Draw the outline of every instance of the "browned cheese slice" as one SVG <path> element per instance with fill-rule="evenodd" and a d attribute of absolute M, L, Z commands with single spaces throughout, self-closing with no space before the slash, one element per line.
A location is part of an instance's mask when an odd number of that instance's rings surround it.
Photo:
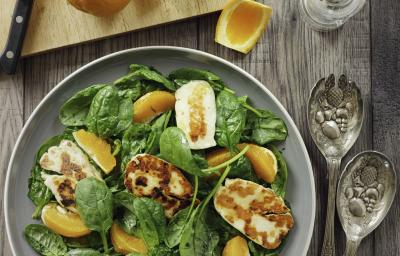
<path fill-rule="evenodd" d="M 191 184 L 177 167 L 155 156 L 147 154 L 140 154 L 133 157 L 126 168 L 124 183 L 127 189 L 137 196 L 151 197 L 161 203 L 164 207 L 166 216 L 170 218 L 181 209 L 185 208 L 190 204 L 193 192 Z"/>
<path fill-rule="evenodd" d="M 277 196 L 271 189 L 262 186 L 253 182 L 241 179 L 226 179 L 225 186 L 221 186 L 214 198 L 214 204 L 217 211 L 226 221 L 254 242 L 268 249 L 276 249 L 281 243 L 281 239 L 287 235 L 289 230 L 293 228 L 294 221 L 289 209 L 285 204 L 281 197 Z"/>

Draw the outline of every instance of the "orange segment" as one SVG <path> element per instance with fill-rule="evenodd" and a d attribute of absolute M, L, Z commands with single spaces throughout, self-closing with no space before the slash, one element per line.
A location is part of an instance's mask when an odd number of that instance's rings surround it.
<path fill-rule="evenodd" d="M 236 236 L 228 241 L 225 246 L 223 251 L 222 256 L 248 256 L 250 255 L 249 250 L 246 239 L 245 239 L 240 236 Z"/>
<path fill-rule="evenodd" d="M 50 203 L 43 208 L 41 217 L 44 224 L 50 229 L 56 233 L 66 237 L 80 237 L 88 234 L 91 232 L 85 225 L 78 214 L 73 213 L 63 208 L 55 203 Z"/>
<path fill-rule="evenodd" d="M 262 179 L 268 183 L 272 183 L 275 179 L 277 172 L 277 160 L 273 152 L 266 148 L 253 144 L 242 143 L 244 144 L 238 144 L 237 146 L 241 151 L 245 146 L 249 145 L 249 150 L 244 154 L 250 161 L 255 172 L 258 177 Z M 208 165 L 212 167 L 223 163 L 231 158 L 231 154 L 228 149 L 218 149 L 206 155 L 206 160 L 208 161 Z"/>
<path fill-rule="evenodd" d="M 169 110 L 173 109 L 175 105 L 175 98 L 174 94 L 164 91 L 154 91 L 146 94 L 141 97 L 135 102 L 133 106 L 134 114 L 133 121 L 137 123 L 143 123 L 148 122 L 160 114 Z"/>
<path fill-rule="evenodd" d="M 115 251 L 119 253 L 125 254 L 134 253 L 141 253 L 146 254 L 147 252 L 147 248 L 143 240 L 134 236 L 128 235 L 117 223 L 113 223 L 112 227 L 111 228 L 111 240 Z"/>
<path fill-rule="evenodd" d="M 273 152 L 266 148 L 253 144 L 248 144 L 245 143 L 237 145 L 239 149 L 243 149 L 247 145 L 251 146 L 246 153 L 246 157 L 248 157 L 257 176 L 262 179 L 268 183 L 272 183 L 275 179 L 277 172 L 278 167 L 277 166 L 277 160 Z"/>
<path fill-rule="evenodd" d="M 272 13 L 272 8 L 252 0 L 231 0 L 225 7 L 220 16 L 217 24 L 215 41 L 223 45 L 244 53 L 248 53 L 255 45 L 265 30 L 267 26 Z"/>
<path fill-rule="evenodd" d="M 115 157 L 111 154 L 111 145 L 107 143 L 104 139 L 97 137 L 94 133 L 88 132 L 82 129 L 73 133 L 74 139 L 78 144 L 94 161 L 106 174 L 110 173 L 116 165 L 116 161 Z"/>

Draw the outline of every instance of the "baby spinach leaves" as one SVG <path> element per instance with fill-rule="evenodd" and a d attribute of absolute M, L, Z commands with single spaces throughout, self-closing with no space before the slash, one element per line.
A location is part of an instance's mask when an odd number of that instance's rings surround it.
<path fill-rule="evenodd" d="M 232 91 L 228 89 L 227 88 L 225 84 L 220 77 L 213 73 L 205 70 L 194 68 L 181 68 L 174 71 L 169 74 L 169 78 L 175 82 L 178 86 L 182 86 L 182 85 L 187 83 L 191 80 L 203 80 L 207 81 L 214 90 L 214 91 L 218 92 L 223 90 L 227 90 Z"/>
<path fill-rule="evenodd" d="M 147 124 L 132 124 L 124 133 L 122 140 L 122 149 L 121 153 L 122 159 L 121 169 L 124 170 L 125 166 L 134 155 L 142 153 L 146 150 L 148 137 L 152 130 L 151 126 Z"/>
<path fill-rule="evenodd" d="M 61 110 L 60 108 L 59 118 L 62 124 L 66 126 L 81 126 L 86 124 L 86 117 L 89 111 L 90 106 L 92 101 L 95 96 L 100 90 L 106 86 L 105 84 L 101 84 L 97 85 L 93 85 L 78 92 L 62 105 Z"/>
<path fill-rule="evenodd" d="M 266 110 L 258 110 L 257 108 L 256 112 L 250 112 L 247 119 L 246 130 L 243 134 L 246 136 L 245 140 L 249 140 L 254 143 L 261 145 L 265 145 L 275 141 L 283 141 L 287 138 L 288 132 L 284 121 L 271 112 Z"/>
<path fill-rule="evenodd" d="M 161 73 L 154 69 L 143 65 L 132 64 L 130 67 L 130 73 L 119 79 L 113 83 L 118 87 L 124 88 L 133 87 L 132 85 L 138 81 L 142 82 L 141 85 L 150 85 L 153 87 L 164 87 L 169 90 L 174 91 L 176 90 L 174 83 L 168 79 L 164 77 Z"/>
<path fill-rule="evenodd" d="M 221 91 L 218 95 L 216 101 L 217 113 L 216 128 L 216 132 L 215 137 L 217 142 L 219 146 L 224 147 L 228 147 L 232 151 L 234 151 L 234 147 L 240 142 L 241 135 L 244 130 L 246 123 L 246 109 L 241 106 L 241 102 L 236 96 L 229 92 L 225 91 Z"/>
<path fill-rule="evenodd" d="M 146 153 L 152 154 L 156 154 L 159 150 L 160 144 L 160 138 L 162 133 L 167 127 L 171 117 L 172 111 L 168 111 L 157 118 L 151 126 L 151 131 L 147 139 L 146 144 L 146 150 L 145 148 Z"/>
<path fill-rule="evenodd" d="M 87 116 L 86 123 L 89 131 L 93 132 L 104 138 L 114 136 L 119 134 L 126 129 L 132 123 L 133 111 L 131 100 L 129 98 L 120 96 L 117 89 L 113 86 L 106 86 L 99 91 L 94 98 Z"/>
<path fill-rule="evenodd" d="M 182 130 L 176 127 L 169 127 L 161 134 L 160 141 L 160 151 L 162 158 L 189 173 L 193 175 L 204 176 L 201 170 L 193 156 L 190 149 L 189 144 L 185 135 Z"/>
<path fill-rule="evenodd" d="M 67 248 L 63 241 L 62 237 L 52 231 L 43 225 L 35 224 L 31 224 L 26 227 L 24 231 L 24 235 L 26 239 L 33 249 L 40 254 L 46 256 L 65 256 L 67 252 Z"/>
<path fill-rule="evenodd" d="M 271 185 L 271 189 L 274 190 L 275 193 L 285 199 L 287 181 L 288 175 L 288 171 L 287 166 L 282 154 L 281 153 L 275 146 L 271 145 L 270 147 L 272 152 L 273 152 L 277 159 L 278 165 L 278 172 L 276 177 L 274 181 Z"/>
<path fill-rule="evenodd" d="M 139 229 L 140 235 L 150 249 L 158 245 L 163 241 L 165 236 L 166 222 L 163 206 L 157 202 L 153 200 L 148 198 L 143 197 L 141 198 L 136 198 L 133 203 L 134 210 L 136 215 L 139 222 Z"/>
<path fill-rule="evenodd" d="M 103 243 L 104 251 L 108 253 L 107 233 L 113 222 L 113 207 L 112 194 L 105 183 L 96 179 L 96 178 L 91 177 L 79 181 L 76 187 L 76 204 L 81 218 L 89 229 L 99 232 Z"/>
<path fill-rule="evenodd" d="M 172 248 L 176 246 L 180 243 L 183 231 L 189 217 L 190 209 L 190 207 L 188 207 L 184 209 L 175 214 L 168 224 L 166 231 L 166 237 L 165 241 L 166 245 L 170 248 Z"/>
<path fill-rule="evenodd" d="M 68 256 L 102 256 L 102 255 L 99 251 L 89 248 L 78 248 L 80 249 L 75 249 L 68 251 Z"/>

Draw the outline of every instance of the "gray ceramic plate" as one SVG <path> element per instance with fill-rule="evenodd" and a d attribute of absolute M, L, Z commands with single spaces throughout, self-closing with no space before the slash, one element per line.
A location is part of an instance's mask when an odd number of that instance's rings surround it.
<path fill-rule="evenodd" d="M 285 145 L 284 155 L 287 161 L 289 169 L 289 179 L 287 199 L 290 203 L 295 217 L 295 226 L 288 239 L 283 255 L 290 256 L 306 255 L 313 231 L 315 212 L 315 189 L 312 169 L 306 148 L 299 132 L 288 113 L 273 95 L 257 80 L 241 69 L 222 59 L 206 53 L 190 49 L 171 47 L 145 47 L 123 51 L 106 56 L 84 66 L 66 78 L 47 95 L 33 112 L 23 129 L 14 148 L 7 173 L 5 191 L 5 206 L 6 228 L 14 255 L 23 256 L 36 255 L 24 239 L 23 234 L 24 227 L 28 224 L 34 222 L 30 217 L 35 208 L 27 196 L 28 179 L 36 151 L 44 140 L 62 131 L 63 129 L 58 119 L 58 112 L 61 105 L 77 91 L 92 84 L 110 82 L 127 73 L 129 63 L 138 63 L 153 66 L 165 74 L 180 67 L 196 67 L 211 70 L 217 74 L 240 95 L 248 95 L 255 107 L 270 109 L 285 120 L 289 131 L 289 135 Z"/>

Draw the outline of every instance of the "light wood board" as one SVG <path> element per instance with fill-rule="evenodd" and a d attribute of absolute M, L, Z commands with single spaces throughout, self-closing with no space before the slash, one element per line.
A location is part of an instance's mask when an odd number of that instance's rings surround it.
<path fill-rule="evenodd" d="M 223 8 L 226 0 L 132 0 L 124 10 L 113 17 L 105 18 L 100 18 L 78 11 L 65 0 L 34 0 L 34 4 L 27 34 L 22 53 L 23 56 L 30 55 L 66 46 L 93 40 L 169 22 L 214 12 Z M 16 0 L 0 0 L 0 51 L 5 46 L 14 7 Z"/>

